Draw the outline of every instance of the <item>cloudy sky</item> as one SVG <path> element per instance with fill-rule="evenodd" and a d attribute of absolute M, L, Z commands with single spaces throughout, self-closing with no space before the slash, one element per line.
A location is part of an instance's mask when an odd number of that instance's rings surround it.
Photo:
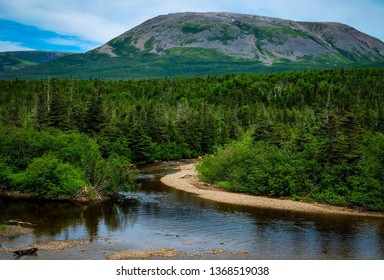
<path fill-rule="evenodd" d="M 23 50 L 46 50 L 84 52 L 95 48 L 146 20 L 158 15 L 179 12 L 231 12 L 251 14 L 303 21 L 329 21 L 345 23 L 361 31 L 378 38 L 384 42 L 384 0 L 16 0 L 0 0 L 0 51 Z"/>

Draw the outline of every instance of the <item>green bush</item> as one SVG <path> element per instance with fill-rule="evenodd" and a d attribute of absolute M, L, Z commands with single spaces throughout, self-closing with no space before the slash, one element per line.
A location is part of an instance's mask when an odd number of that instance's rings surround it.
<path fill-rule="evenodd" d="M 294 168 L 290 163 L 292 159 L 286 154 L 273 145 L 262 142 L 253 142 L 251 133 L 247 133 L 240 141 L 231 143 L 220 150 L 216 155 L 205 157 L 201 163 L 197 166 L 201 179 L 212 182 L 227 182 L 235 190 L 248 192 L 260 195 L 266 195 L 279 197 L 284 196 L 288 196 L 299 191 L 298 188 L 301 184 Z"/>
<path fill-rule="evenodd" d="M 160 158 L 166 160 L 170 160 L 179 159 L 183 157 L 183 151 L 182 147 L 175 142 L 163 142 L 165 143 L 156 144 L 158 143 L 153 143 L 153 148 L 152 146 L 153 152 L 153 157 L 156 158 Z"/>
<path fill-rule="evenodd" d="M 320 141 L 316 136 L 307 135 L 306 143 L 301 142 L 299 147 L 294 144 L 279 146 L 270 143 L 264 140 L 255 140 L 254 133 L 247 132 L 239 141 L 233 142 L 218 150 L 215 155 L 207 156 L 196 166 L 201 180 L 215 183 L 221 187 L 232 190 L 276 197 L 290 196 L 294 199 L 315 200 L 334 205 L 355 207 L 367 210 L 384 211 L 384 175 L 383 171 L 384 159 L 384 136 L 379 133 L 368 135 L 354 148 L 359 151 L 360 159 L 351 163 L 346 160 L 341 160 L 334 162 L 322 161 L 325 155 L 318 156 L 324 150 L 320 147 L 328 143 Z"/>
<path fill-rule="evenodd" d="M 118 192 L 132 187 L 136 173 L 129 160 L 129 156 L 122 156 L 114 152 L 127 151 L 123 143 L 116 143 L 115 148 L 109 152 L 114 155 L 104 160 L 97 141 L 85 134 L 76 132 L 64 133 L 54 129 L 49 129 L 42 131 L 22 128 L 16 129 L 6 129 L 0 126 L 1 132 L 0 138 L 6 146 L 0 146 L 0 188 L 10 190 L 16 190 L 28 193 L 32 193 L 45 198 L 54 199 L 67 199 L 76 194 L 79 189 L 86 186 L 104 196 L 113 196 Z"/>
<path fill-rule="evenodd" d="M 9 185 L 11 189 L 33 194 L 46 198 L 55 199 L 66 199 L 70 198 L 82 187 L 86 185 L 82 178 L 83 176 L 80 170 L 68 164 L 63 163 L 53 155 L 44 155 L 43 157 L 35 158 L 28 166 L 25 171 L 8 174 Z"/>
<path fill-rule="evenodd" d="M 12 173 L 11 166 L 10 168 L 9 162 L 9 158 L 0 157 L 0 189 L 5 187 L 10 184 L 10 177 Z"/>
<path fill-rule="evenodd" d="M 31 164 L 29 164 L 25 172 L 20 174 L 26 175 L 24 176 L 22 184 L 25 191 L 36 194 L 45 198 L 56 199 L 64 199 L 73 197 L 80 189 L 87 184 L 83 181 L 83 174 L 79 169 L 69 164 L 61 162 L 56 156 L 48 154 L 42 157 L 34 159 Z"/>
<path fill-rule="evenodd" d="M 327 189 L 320 193 L 316 194 L 313 195 L 313 198 L 320 201 L 330 204 L 340 206 L 346 206 L 347 202 L 346 197 L 341 195 L 337 194 L 333 188 L 327 188 Z"/>
<path fill-rule="evenodd" d="M 135 185 L 135 181 L 137 172 L 134 166 L 128 161 L 125 158 L 114 155 L 112 155 L 106 162 L 104 170 L 103 169 L 104 174 L 103 189 L 103 193 L 111 197 L 115 196 L 118 192 L 131 190 Z"/>

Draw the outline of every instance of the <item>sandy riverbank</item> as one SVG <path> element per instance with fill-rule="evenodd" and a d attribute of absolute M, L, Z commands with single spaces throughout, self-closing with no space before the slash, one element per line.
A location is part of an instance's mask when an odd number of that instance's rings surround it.
<path fill-rule="evenodd" d="M 270 209 L 276 209 L 285 211 L 289 211 L 313 213 L 321 213 L 338 214 L 362 216 L 367 216 L 384 217 L 384 213 L 362 212 L 348 208 L 326 205 L 315 203 L 308 203 L 283 199 L 277 199 L 244 194 L 234 193 L 226 191 L 215 186 L 209 185 L 198 181 L 197 174 L 194 163 L 187 164 L 183 164 L 178 167 L 179 171 L 175 173 L 167 175 L 161 178 L 161 182 L 171 187 L 198 195 L 202 198 L 214 201 L 225 203 L 247 206 Z"/>

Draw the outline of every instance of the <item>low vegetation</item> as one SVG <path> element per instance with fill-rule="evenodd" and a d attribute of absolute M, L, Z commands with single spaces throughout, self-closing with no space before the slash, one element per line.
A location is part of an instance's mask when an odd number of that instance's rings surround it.
<path fill-rule="evenodd" d="M 14 237 L 19 235 L 23 235 L 31 233 L 33 230 L 30 228 L 20 227 L 22 226 L 8 225 L 0 224 L 0 237 Z"/>
<path fill-rule="evenodd" d="M 334 205 L 345 206 L 367 210 L 384 211 L 384 184 L 382 167 L 384 151 L 384 134 L 370 134 L 365 136 L 352 150 L 346 149 L 347 143 L 336 143 L 330 144 L 327 140 L 315 135 L 301 135 L 306 138 L 306 142 L 295 141 L 278 145 L 269 143 L 268 141 L 258 139 L 254 131 L 244 135 L 242 139 L 227 145 L 212 156 L 206 156 L 197 167 L 202 180 L 212 182 L 228 190 L 272 197 L 290 197 L 295 200 L 319 201 Z M 330 148 L 334 149 L 335 155 L 331 157 L 326 153 Z"/>
<path fill-rule="evenodd" d="M 70 132 L 64 133 L 56 129 L 51 129 L 40 131 L 30 128 L 0 127 L 0 135 L 2 146 L 0 160 L 0 183 L 4 190 L 19 191 L 50 199 L 72 199 L 80 192 L 86 197 L 94 198 L 98 196 L 115 196 L 120 191 L 127 190 L 133 185 L 135 178 L 135 172 L 132 164 L 122 157 L 116 156 L 104 158 L 96 141 L 85 134 L 77 132 Z"/>

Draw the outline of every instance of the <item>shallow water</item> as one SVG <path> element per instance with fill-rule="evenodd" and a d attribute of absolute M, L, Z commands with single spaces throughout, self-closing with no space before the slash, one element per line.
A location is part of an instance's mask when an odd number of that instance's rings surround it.
<path fill-rule="evenodd" d="M 184 253 L 176 258 L 187 259 L 384 259 L 384 218 L 358 217 L 329 214 L 310 214 L 236 206 L 203 200 L 193 195 L 167 187 L 159 181 L 159 175 L 143 174 L 139 177 L 142 184 L 141 190 L 130 194 L 138 197 L 136 201 L 122 201 L 118 203 L 111 203 L 80 205 L 69 203 L 61 203 L 0 199 L 0 220 L 20 219 L 35 224 L 34 233 L 0 241 L 3 248 L 32 245 L 36 241 L 85 239 L 87 245 L 58 251 L 38 251 L 37 256 L 24 256 L 25 259 L 104 259 L 109 254 L 130 250 L 141 250 L 161 248 L 174 248 Z M 13 259 L 13 253 L 1 253 L 0 259 Z M 211 250 L 224 250 L 212 255 Z M 155 173 L 163 174 L 164 170 L 159 169 Z"/>

